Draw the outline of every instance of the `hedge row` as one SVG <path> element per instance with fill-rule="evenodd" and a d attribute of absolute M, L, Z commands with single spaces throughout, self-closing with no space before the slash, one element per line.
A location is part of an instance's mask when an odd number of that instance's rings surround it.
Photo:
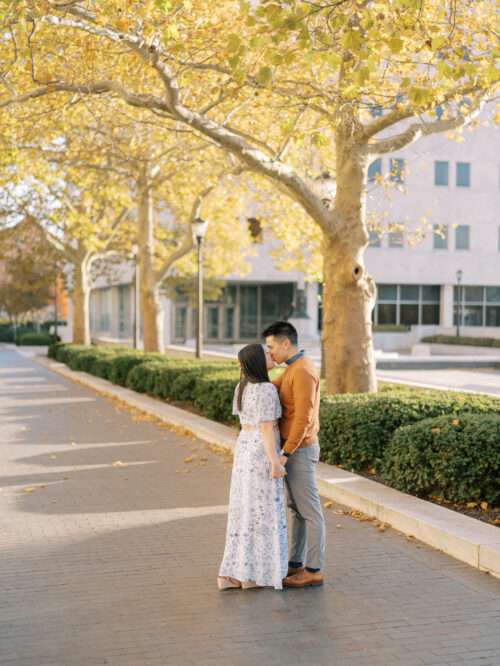
<path fill-rule="evenodd" d="M 412 425 L 398 428 L 385 450 L 381 467 L 381 477 L 389 485 L 405 492 L 422 497 L 438 496 L 447 500 L 460 503 L 486 501 L 492 506 L 500 506 L 500 416 L 492 414 L 462 414 L 458 416 L 445 416 L 422 420 Z"/>
<path fill-rule="evenodd" d="M 429 336 L 422 338 L 422 342 L 429 343 L 456 345 L 476 346 L 485 347 L 500 347 L 500 338 L 469 337 L 438 335 L 433 336 Z"/>
<path fill-rule="evenodd" d="M 207 417 L 226 422 L 234 421 L 231 412 L 231 400 L 227 398 L 230 392 L 231 399 L 235 386 L 239 379 L 239 371 L 234 361 L 222 362 L 176 358 L 156 353 L 143 353 L 119 346 L 94 346 L 90 347 L 64 344 L 55 344 L 50 347 L 48 353 L 50 357 L 68 365 L 71 369 L 90 373 L 122 386 L 163 399 L 182 402 L 194 402 L 195 406 Z"/>
<path fill-rule="evenodd" d="M 52 334 L 32 332 L 33 333 L 25 333 L 21 335 L 18 335 L 16 344 L 19 346 L 47 346 L 53 344 L 59 338 Z"/>
<path fill-rule="evenodd" d="M 388 386 L 379 393 L 365 394 L 326 395 L 322 397 L 320 441 L 323 461 L 356 471 L 374 468 L 388 484 L 405 491 L 424 496 L 439 495 L 454 501 L 475 501 L 482 498 L 491 503 L 499 499 L 500 399 L 486 396 Z M 74 345 L 56 344 L 49 349 L 49 355 L 77 370 L 83 370 L 138 391 L 163 399 L 193 403 L 206 417 L 227 423 L 234 422 L 231 412 L 233 392 L 240 376 L 236 363 L 174 358 L 158 354 L 147 354 L 120 347 L 81 347 Z M 436 438 L 437 429 L 444 434 Z"/>

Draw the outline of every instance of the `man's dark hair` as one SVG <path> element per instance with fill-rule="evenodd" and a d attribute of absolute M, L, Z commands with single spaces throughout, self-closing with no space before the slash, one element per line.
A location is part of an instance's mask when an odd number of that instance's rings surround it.
<path fill-rule="evenodd" d="M 294 326 L 290 323 L 286 321 L 277 321 L 265 329 L 262 333 L 263 337 L 273 336 L 281 339 L 288 338 L 292 345 L 297 346 L 298 342 L 298 335 L 297 331 Z"/>

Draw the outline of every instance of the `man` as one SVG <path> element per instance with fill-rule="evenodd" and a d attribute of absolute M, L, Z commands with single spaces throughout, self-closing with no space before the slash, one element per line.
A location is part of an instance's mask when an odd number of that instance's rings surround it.
<path fill-rule="evenodd" d="M 320 379 L 314 363 L 298 347 L 298 337 L 296 329 L 289 322 L 279 321 L 266 328 L 263 332 L 267 348 L 276 364 L 286 363 L 287 367 L 284 373 L 274 382 L 279 392 L 283 413 L 280 422 L 280 430 L 282 443 L 281 463 L 286 466 L 287 474 L 285 478 L 289 507 L 291 511 L 291 544 L 288 573 L 283 582 L 285 587 L 299 587 L 318 586 L 323 584 L 322 568 L 324 563 L 325 539 L 325 526 L 316 479 L 316 465 L 319 460 L 320 447 L 318 442 L 320 393 Z"/>

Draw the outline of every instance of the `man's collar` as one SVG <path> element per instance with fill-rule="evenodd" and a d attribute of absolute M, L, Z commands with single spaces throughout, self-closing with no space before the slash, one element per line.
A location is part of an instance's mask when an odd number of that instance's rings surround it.
<path fill-rule="evenodd" d="M 297 360 L 305 354 L 305 350 L 300 350 L 299 352 L 284 362 L 288 365 L 291 365 L 293 362 Z"/>

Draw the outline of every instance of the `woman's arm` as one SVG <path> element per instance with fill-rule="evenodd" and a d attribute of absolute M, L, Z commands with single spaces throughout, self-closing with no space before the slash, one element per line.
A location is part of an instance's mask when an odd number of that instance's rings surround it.
<path fill-rule="evenodd" d="M 278 452 L 276 448 L 276 443 L 274 425 L 274 421 L 267 422 L 261 422 L 259 426 L 264 446 L 265 452 L 271 464 L 271 478 L 280 478 L 286 475 L 285 467 L 281 465 Z"/>

